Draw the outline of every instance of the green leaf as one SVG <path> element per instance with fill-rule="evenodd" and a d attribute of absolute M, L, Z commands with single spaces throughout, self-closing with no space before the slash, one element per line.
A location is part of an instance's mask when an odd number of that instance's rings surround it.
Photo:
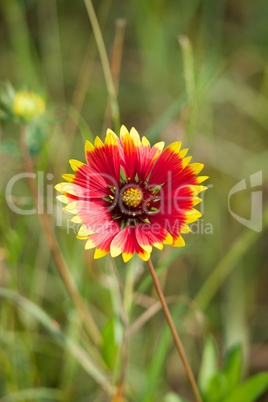
<path fill-rule="evenodd" d="M 242 349 L 240 344 L 238 344 L 229 349 L 228 350 L 225 359 L 223 369 L 223 371 L 227 379 L 228 387 L 228 391 L 230 392 L 239 383 L 241 379 L 242 369 L 242 362 L 243 358 L 242 353 Z"/>
<path fill-rule="evenodd" d="M 171 392 L 169 393 L 165 396 L 164 402 L 185 402 L 187 401 L 180 396 L 172 392 Z"/>
<path fill-rule="evenodd" d="M 47 388 L 34 388 L 30 389 L 25 389 L 15 393 L 12 393 L 1 398 L 0 397 L 0 402 L 10 402 L 25 401 L 27 398 L 27 401 L 35 401 L 39 399 L 43 399 L 56 401 L 63 401 L 64 399 L 64 395 L 63 391 Z"/>
<path fill-rule="evenodd" d="M 124 171 L 122 167 L 120 165 L 120 178 L 122 182 L 127 182 L 127 178 Z"/>
<path fill-rule="evenodd" d="M 252 402 L 256 401 L 259 396 L 266 390 L 268 389 L 268 372 L 262 373 L 256 375 L 252 377 L 242 384 L 238 386 L 235 390 L 222 401 L 224 402 Z"/>
<path fill-rule="evenodd" d="M 215 374 L 217 370 L 217 352 L 215 343 L 212 337 L 210 335 L 206 340 L 202 358 L 201 366 L 198 379 L 198 382 L 201 392 L 205 395 L 210 381 Z"/>
<path fill-rule="evenodd" d="M 102 352 L 102 356 L 109 368 L 113 368 L 115 363 L 117 351 L 118 347 L 116 342 L 115 337 L 114 319 L 110 318 L 112 319 L 109 319 L 104 328 L 102 332 L 102 346 L 101 348 Z"/>
<path fill-rule="evenodd" d="M 240 380 L 242 368 L 242 351 L 240 345 L 236 345 L 230 349 L 228 351 L 226 355 L 223 368 L 216 373 L 216 349 L 211 338 L 206 344 L 201 367 L 199 379 L 199 384 L 201 391 L 205 397 L 206 402 L 219 402 L 230 394 Z"/>
<path fill-rule="evenodd" d="M 227 381 L 225 375 L 221 372 L 217 372 L 210 380 L 208 386 L 204 395 L 204 400 L 207 402 L 222 402 L 222 399 L 226 396 L 227 392 L 227 388 L 228 386 Z M 241 402 L 237 400 L 236 402 Z"/>

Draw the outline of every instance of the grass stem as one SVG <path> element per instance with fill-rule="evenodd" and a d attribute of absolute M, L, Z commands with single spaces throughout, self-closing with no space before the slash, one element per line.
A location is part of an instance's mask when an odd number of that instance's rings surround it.
<path fill-rule="evenodd" d="M 50 250 L 66 289 L 76 307 L 78 312 L 81 317 L 88 332 L 95 345 L 99 345 L 101 341 L 101 336 L 93 318 L 79 293 L 73 278 L 62 255 L 58 242 L 55 236 L 53 228 L 48 215 L 45 211 L 41 214 L 38 214 L 42 228 L 47 239 Z M 23 125 L 21 132 L 21 146 L 26 172 L 32 174 L 28 182 L 36 207 L 42 202 L 35 180 L 31 178 L 35 174 L 32 160 L 29 151 L 27 143 L 27 125 Z"/>
<path fill-rule="evenodd" d="M 123 52 L 124 39 L 126 23 L 125 19 L 116 19 L 116 27 L 114 40 L 111 53 L 111 72 L 116 94 L 118 97 L 118 92 L 120 77 Z M 110 122 L 111 118 L 110 103 L 108 99 L 104 116 L 103 130 L 101 131 L 105 132 L 108 126 L 112 123 Z"/>
<path fill-rule="evenodd" d="M 111 108 L 115 130 L 119 132 L 120 125 L 119 108 L 117 98 L 116 91 L 112 75 L 108 57 L 103 38 L 101 31 L 95 11 L 91 0 L 84 0 L 84 1 L 88 14 L 92 27 L 99 53 L 102 65 L 105 80 L 111 104 Z"/>

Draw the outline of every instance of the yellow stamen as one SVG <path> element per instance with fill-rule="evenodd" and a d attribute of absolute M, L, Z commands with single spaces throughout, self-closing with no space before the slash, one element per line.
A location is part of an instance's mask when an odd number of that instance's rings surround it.
<path fill-rule="evenodd" d="M 141 202 L 143 198 L 143 194 L 141 190 L 139 188 L 135 188 L 131 187 L 129 188 L 128 188 L 123 192 L 122 199 L 125 205 L 129 207 L 138 207 Z"/>

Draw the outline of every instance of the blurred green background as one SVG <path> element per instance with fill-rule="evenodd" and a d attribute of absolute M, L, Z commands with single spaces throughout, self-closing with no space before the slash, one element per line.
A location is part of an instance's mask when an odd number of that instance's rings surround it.
<path fill-rule="evenodd" d="M 204 216 L 191 234 L 185 235 L 186 247 L 182 249 L 167 247 L 162 251 L 154 250 L 153 259 L 166 295 L 170 297 L 170 306 L 195 373 L 199 372 L 205 341 L 209 337 L 213 338 L 218 350 L 218 359 L 221 364 L 226 348 L 240 342 L 243 349 L 243 377 L 268 370 L 268 333 L 267 206 L 265 201 L 268 158 L 268 2 L 264 0 L 157 0 L 134 0 L 124 1 L 101 0 L 94 3 L 118 91 L 121 122 L 129 128 L 133 126 L 152 142 L 162 140 L 167 143 L 181 139 L 193 157 L 193 161 L 205 163 L 204 173 L 210 176 L 203 207 Z M 115 261 L 119 278 L 115 275 L 110 256 L 94 262 L 92 251 L 84 252 L 84 242 L 76 239 L 72 230 L 67 231 L 67 217 L 57 226 L 61 205 L 57 206 L 51 185 L 60 182 L 62 173 L 70 172 L 68 158 L 84 160 L 83 142 L 97 135 L 104 136 L 107 127 L 113 126 L 103 71 L 91 25 L 83 1 L 44 0 L 0 0 L 0 76 L 3 93 L 8 81 L 16 90 L 27 89 L 42 94 L 47 102 L 47 114 L 33 129 L 33 142 L 31 150 L 36 171 L 53 174 L 49 179 L 45 177 L 44 188 L 47 203 L 54 206 L 51 216 L 62 251 L 78 286 L 102 334 L 102 342 L 98 354 L 99 363 L 108 376 L 116 381 L 123 327 L 120 317 L 120 294 L 118 282 L 126 288 L 124 304 L 131 324 L 157 299 L 144 262 L 135 259 L 126 265 L 118 257 Z M 94 357 L 95 352 L 58 274 L 36 215 L 24 216 L 17 214 L 8 207 L 4 190 L 13 176 L 24 171 L 19 141 L 20 125 L 1 119 L 0 232 L 0 287 L 9 289 L 29 300 L 48 314 L 65 338 L 48 332 L 52 322 L 42 322 L 40 312 L 16 299 L 14 304 L 3 292 L 0 303 L 0 401 L 108 401 L 102 389 L 81 365 L 76 353 L 72 354 L 66 337 Z M 191 402 L 192 395 L 161 312 L 157 312 L 130 337 L 126 379 L 126 401 L 145 402 L 154 401 L 177 402 L 176 392 Z M 251 193 L 249 176 L 260 171 L 263 175 L 263 185 L 256 188 L 263 191 L 263 227 L 259 232 L 245 227 L 231 215 L 228 206 L 228 195 L 234 185 L 245 178 L 248 188 L 232 196 L 231 211 L 249 220 Z M 32 208 L 32 199 L 26 182 L 22 180 L 14 186 L 14 202 L 22 208 Z M 268 395 L 257 400 L 267 402 Z"/>

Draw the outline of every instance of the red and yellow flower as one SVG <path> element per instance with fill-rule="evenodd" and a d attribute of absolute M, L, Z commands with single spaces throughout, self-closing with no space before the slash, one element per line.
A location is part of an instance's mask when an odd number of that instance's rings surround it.
<path fill-rule="evenodd" d="M 189 224 L 201 217 L 201 213 L 193 207 L 202 200 L 197 195 L 207 188 L 200 184 L 208 177 L 196 175 L 203 169 L 203 163 L 190 163 L 191 157 L 186 156 L 188 149 L 181 149 L 181 142 L 174 142 L 164 149 L 164 143 L 160 142 L 152 146 L 146 137 L 141 138 L 134 127 L 129 131 L 122 125 L 120 132 L 120 139 L 114 132 L 108 129 L 104 143 L 98 136 L 93 144 L 87 141 L 85 145 L 86 164 L 76 160 L 69 160 L 75 174 L 63 174 L 66 182 L 58 184 L 55 188 L 63 194 L 57 198 L 67 204 L 64 209 L 73 214 L 72 221 L 81 224 L 77 237 L 86 240 L 85 249 L 96 248 L 94 258 L 100 258 L 110 252 L 113 258 L 121 254 L 125 262 L 129 260 L 135 252 L 144 260 L 148 260 L 152 251 L 152 246 L 162 250 L 164 244 L 180 247 L 186 245 L 181 235 L 190 231 Z"/>

